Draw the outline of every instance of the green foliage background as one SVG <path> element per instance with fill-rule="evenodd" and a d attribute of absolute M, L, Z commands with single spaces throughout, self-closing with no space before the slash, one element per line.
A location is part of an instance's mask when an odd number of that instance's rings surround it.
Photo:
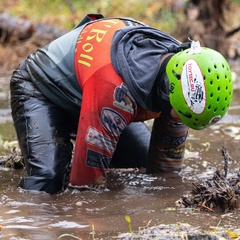
<path fill-rule="evenodd" d="M 112 17 L 121 16 L 132 17 L 141 21 L 170 33 L 173 32 L 176 27 L 176 20 L 182 19 L 184 15 L 183 13 L 186 0 L 129 0 L 125 1 L 121 0 L 33 0 L 0 0 L 0 12 L 6 12 L 13 16 L 24 17 L 34 22 L 38 22 L 50 24 L 63 29 L 70 29 L 74 26 L 88 13 L 101 13 L 106 17 Z"/>

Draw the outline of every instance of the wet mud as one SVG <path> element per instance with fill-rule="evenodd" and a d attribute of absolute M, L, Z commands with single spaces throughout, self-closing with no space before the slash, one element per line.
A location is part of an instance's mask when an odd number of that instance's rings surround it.
<path fill-rule="evenodd" d="M 232 160 L 226 148 L 224 146 L 221 151 L 223 156 L 224 162 L 222 170 L 218 170 L 214 172 L 213 177 L 205 180 L 198 183 L 192 182 L 192 189 L 190 194 L 182 197 L 179 201 L 179 206 L 188 207 L 197 209 L 204 211 L 218 212 L 222 212 L 222 213 L 236 209 L 240 208 L 240 174 L 237 170 L 234 176 L 228 177 L 229 169 L 229 164 Z"/>
<path fill-rule="evenodd" d="M 226 148 L 233 159 L 229 164 L 229 170 L 228 175 L 239 173 L 240 165 L 239 145 L 240 137 L 240 91 L 236 80 L 233 102 L 228 114 L 221 122 L 207 129 L 200 131 L 190 130 L 188 140 L 184 167 L 180 173 L 153 175 L 146 175 L 143 169 L 113 169 L 108 172 L 108 189 L 102 192 L 94 191 L 81 191 L 69 188 L 65 192 L 55 195 L 49 195 L 42 193 L 24 191 L 16 188 L 18 182 L 25 172 L 22 168 L 17 169 L 1 166 L 0 171 L 1 182 L 0 189 L 0 235 L 0 239 L 27 239 L 40 240 L 61 239 L 74 239 L 66 234 L 71 234 L 81 239 L 222 239 L 230 239 L 229 232 L 240 236 L 240 209 L 235 209 L 231 211 L 221 212 L 200 211 L 196 208 L 179 207 L 176 203 L 182 196 L 190 193 L 193 182 L 200 182 L 212 177 L 217 170 L 223 168 L 224 161 L 221 152 L 222 147 Z M 0 160 L 18 150 L 10 112 L 7 78 L 0 78 Z M 126 221 L 126 215 L 131 219 L 130 223 Z"/>

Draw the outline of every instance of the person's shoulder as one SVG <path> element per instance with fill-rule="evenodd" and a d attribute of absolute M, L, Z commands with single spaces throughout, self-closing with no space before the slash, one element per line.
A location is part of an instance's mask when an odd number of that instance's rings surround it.
<path fill-rule="evenodd" d="M 126 25 L 127 26 L 147 26 L 146 24 L 140 21 L 130 17 L 120 17 L 119 19 L 123 21 Z"/>

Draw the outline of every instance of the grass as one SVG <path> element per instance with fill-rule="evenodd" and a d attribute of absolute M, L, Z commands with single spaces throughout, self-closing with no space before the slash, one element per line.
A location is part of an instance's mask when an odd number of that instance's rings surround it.
<path fill-rule="evenodd" d="M 34 1 L 30 0 L 0 0 L 0 12 L 6 12 L 13 16 L 24 17 L 34 22 L 39 22 L 52 25 L 62 29 L 70 29 L 74 26 L 88 13 L 101 13 L 106 17 L 114 17 L 119 16 L 131 17 L 144 22 L 154 27 L 156 27 L 168 32 L 173 32 L 176 27 L 176 20 L 184 15 L 182 7 L 178 7 L 175 11 L 171 10 L 176 3 L 172 0 L 167 0 L 159 2 L 152 0 L 133 0 L 125 2 L 121 0 L 101 0 L 97 1 L 91 0 L 55 0 L 51 1 L 47 0 L 38 0 Z M 182 1 L 184 4 L 185 0 Z"/>

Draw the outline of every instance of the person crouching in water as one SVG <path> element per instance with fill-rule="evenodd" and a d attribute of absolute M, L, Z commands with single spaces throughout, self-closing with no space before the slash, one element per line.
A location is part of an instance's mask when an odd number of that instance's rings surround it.
<path fill-rule="evenodd" d="M 231 102 L 233 89 L 231 73 L 228 63 L 222 55 L 214 50 L 200 46 L 198 42 L 181 43 L 168 34 L 131 18 L 105 18 L 101 15 L 89 14 L 71 31 L 31 54 L 19 64 L 18 68 L 13 72 L 10 85 L 12 115 L 20 148 L 25 162 L 27 174 L 19 183 L 21 189 L 41 191 L 52 194 L 63 191 L 67 186 L 66 182 L 69 166 L 71 166 L 69 185 L 78 187 L 105 188 L 107 181 L 107 171 L 109 167 L 146 167 L 146 173 L 158 173 L 164 171 L 180 171 L 183 164 L 185 145 L 189 128 L 196 129 L 203 129 L 219 121 L 226 113 Z M 154 119 L 152 131 L 148 129 L 143 121 Z M 71 139 L 76 139 L 74 146 Z"/>

